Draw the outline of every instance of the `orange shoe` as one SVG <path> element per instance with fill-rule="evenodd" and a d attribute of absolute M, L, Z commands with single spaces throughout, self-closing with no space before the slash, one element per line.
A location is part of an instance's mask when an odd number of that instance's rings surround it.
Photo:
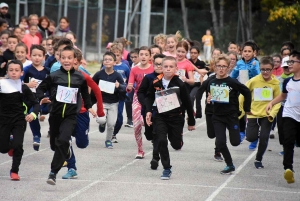
<path fill-rule="evenodd" d="M 13 157 L 13 153 L 14 149 L 10 149 L 8 152 L 8 155 L 11 157 Z"/>
<path fill-rule="evenodd" d="M 16 181 L 20 180 L 20 178 L 18 174 L 16 173 L 11 172 L 10 174 L 11 180 L 16 180 Z"/>

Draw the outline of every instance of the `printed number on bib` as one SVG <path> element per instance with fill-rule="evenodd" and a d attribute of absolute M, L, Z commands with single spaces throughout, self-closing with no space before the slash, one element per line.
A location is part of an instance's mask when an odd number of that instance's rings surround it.
<path fill-rule="evenodd" d="M 73 104 L 77 104 L 77 100 L 78 88 L 73 88 L 61 86 L 59 85 L 57 89 L 56 100 L 60 102 Z"/>
<path fill-rule="evenodd" d="M 272 88 L 255 88 L 254 91 L 254 101 L 269 101 L 273 100 L 273 92 Z"/>
<path fill-rule="evenodd" d="M 210 86 L 210 93 L 212 97 L 211 101 L 213 102 L 228 103 L 229 103 L 229 89 L 226 85 L 226 87 L 213 86 Z"/>
<path fill-rule="evenodd" d="M 172 87 L 174 88 L 165 89 L 167 90 L 157 91 L 155 94 L 155 100 L 157 108 L 159 113 L 163 113 L 180 107 L 180 100 L 178 97 L 178 93 L 177 95 L 176 91 L 180 92 L 178 87 Z"/>
<path fill-rule="evenodd" d="M 181 77 L 185 77 L 185 70 L 183 69 L 179 69 L 176 73 L 179 77 L 181 80 Z"/>

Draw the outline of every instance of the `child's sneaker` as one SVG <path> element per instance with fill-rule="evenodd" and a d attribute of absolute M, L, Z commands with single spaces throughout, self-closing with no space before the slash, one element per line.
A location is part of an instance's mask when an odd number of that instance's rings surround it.
<path fill-rule="evenodd" d="M 51 185 L 56 185 L 56 174 L 52 172 L 51 171 L 48 177 L 47 183 Z"/>
<path fill-rule="evenodd" d="M 34 136 L 33 139 L 33 148 L 35 151 L 39 151 L 40 145 L 40 137 L 38 136 Z"/>
<path fill-rule="evenodd" d="M 279 152 L 279 155 L 283 156 L 284 155 L 284 151 L 280 151 L 282 152 Z"/>
<path fill-rule="evenodd" d="M 62 176 L 62 179 L 77 179 L 78 177 L 75 169 L 71 168 L 71 170 L 70 168 L 66 174 Z"/>
<path fill-rule="evenodd" d="M 150 163 L 152 165 L 150 166 L 152 170 L 156 170 L 158 166 L 159 165 L 157 160 L 153 159 L 152 159 Z"/>
<path fill-rule="evenodd" d="M 133 128 L 133 124 L 132 120 L 129 120 L 128 118 L 126 125 L 125 123 L 125 127 Z"/>
<path fill-rule="evenodd" d="M 223 159 L 220 153 L 221 152 L 217 152 L 216 154 L 215 152 L 214 159 L 214 160 L 219 162 L 223 162 Z"/>
<path fill-rule="evenodd" d="M 270 133 L 270 134 L 269 138 L 272 139 L 276 138 L 275 137 L 275 131 L 272 130 Z"/>
<path fill-rule="evenodd" d="M 100 123 L 99 128 L 100 133 L 103 133 L 105 131 L 106 125 L 107 124 L 101 124 Z"/>
<path fill-rule="evenodd" d="M 8 152 L 8 155 L 11 157 L 13 157 L 13 153 L 14 149 L 10 149 Z"/>
<path fill-rule="evenodd" d="M 254 163 L 254 164 L 257 169 L 261 169 L 265 167 L 263 166 L 261 161 L 257 161 L 257 159 Z"/>
<path fill-rule="evenodd" d="M 255 150 L 257 146 L 258 140 L 255 141 L 250 143 L 249 148 L 249 150 L 254 151 Z"/>
<path fill-rule="evenodd" d="M 240 132 L 240 143 L 242 143 L 244 141 L 245 137 L 245 132 Z"/>
<path fill-rule="evenodd" d="M 219 173 L 224 174 L 228 174 L 228 175 L 233 173 L 235 171 L 235 167 L 233 165 L 231 166 L 227 166 Z"/>
<path fill-rule="evenodd" d="M 112 141 L 114 143 L 118 143 L 117 139 L 115 135 L 113 135 L 112 138 L 111 142 Z"/>
<path fill-rule="evenodd" d="M 111 141 L 110 140 L 106 140 L 105 143 L 106 148 L 111 149 L 113 149 L 113 146 Z"/>
<path fill-rule="evenodd" d="M 169 180 L 172 173 L 171 168 L 167 168 L 169 169 L 164 169 L 162 173 L 161 178 L 163 180 Z"/>
<path fill-rule="evenodd" d="M 143 159 L 144 157 L 144 152 L 143 151 L 139 151 L 135 158 L 136 159 Z"/>
<path fill-rule="evenodd" d="M 294 183 L 295 182 L 294 177 L 294 171 L 290 169 L 286 169 L 284 174 L 284 178 L 285 178 L 288 184 Z"/>
<path fill-rule="evenodd" d="M 18 174 L 19 173 L 10 172 L 11 181 L 12 180 L 19 181 L 20 179 L 20 178 Z"/>

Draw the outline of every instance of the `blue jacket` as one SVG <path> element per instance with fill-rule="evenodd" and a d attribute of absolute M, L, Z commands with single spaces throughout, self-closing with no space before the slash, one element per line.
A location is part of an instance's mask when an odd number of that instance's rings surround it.
<path fill-rule="evenodd" d="M 242 70 L 248 70 L 249 72 L 249 79 L 253 78 L 254 77 L 259 74 L 260 74 L 259 62 L 256 58 L 252 58 L 251 60 L 246 63 L 244 60 L 244 59 L 239 60 L 236 65 L 236 66 L 233 70 L 231 74 L 231 77 L 236 79 L 237 78 L 239 77 L 239 71 Z"/>

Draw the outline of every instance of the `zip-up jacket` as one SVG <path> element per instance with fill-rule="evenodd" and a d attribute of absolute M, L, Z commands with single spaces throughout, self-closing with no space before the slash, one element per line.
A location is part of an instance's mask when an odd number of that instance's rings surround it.
<path fill-rule="evenodd" d="M 167 118 L 171 116 L 174 116 L 182 114 L 184 115 L 185 109 L 187 110 L 188 118 L 188 125 L 190 126 L 194 126 L 195 124 L 195 119 L 193 115 L 193 109 L 188 90 L 184 82 L 176 75 L 174 75 L 170 81 L 167 87 L 168 88 L 175 87 L 179 87 L 179 94 L 177 94 L 181 100 L 180 107 L 178 108 L 173 109 L 164 113 L 158 114 L 159 115 L 165 116 Z M 146 102 L 146 113 L 148 112 L 152 112 L 152 106 L 154 102 L 155 98 L 155 93 L 156 91 L 160 91 L 165 89 L 162 82 L 163 74 L 159 74 L 156 79 L 154 79 L 149 88 L 145 102 Z"/>
<path fill-rule="evenodd" d="M 80 111 L 81 105 L 81 96 L 84 102 L 84 106 L 88 111 L 92 106 L 88 90 L 87 82 L 82 74 L 74 69 L 74 68 L 67 72 L 62 66 L 58 71 L 54 72 L 47 77 L 39 86 L 36 91 L 36 95 L 39 100 L 45 97 L 44 93 L 49 91 L 50 98 L 52 107 L 50 114 L 61 115 L 63 118 L 70 115 L 76 115 Z M 67 103 L 63 102 L 59 102 L 56 98 L 57 90 L 59 86 L 71 88 L 78 88 L 77 99 L 77 104 Z"/>
<path fill-rule="evenodd" d="M 259 65 L 259 61 L 255 58 L 253 58 L 247 62 L 243 59 L 239 60 L 236 65 L 236 66 L 233 70 L 231 74 L 231 77 L 236 79 L 237 78 L 239 77 L 239 71 L 242 70 L 248 70 L 248 74 L 249 78 L 250 79 L 254 77 L 260 73 Z"/>

